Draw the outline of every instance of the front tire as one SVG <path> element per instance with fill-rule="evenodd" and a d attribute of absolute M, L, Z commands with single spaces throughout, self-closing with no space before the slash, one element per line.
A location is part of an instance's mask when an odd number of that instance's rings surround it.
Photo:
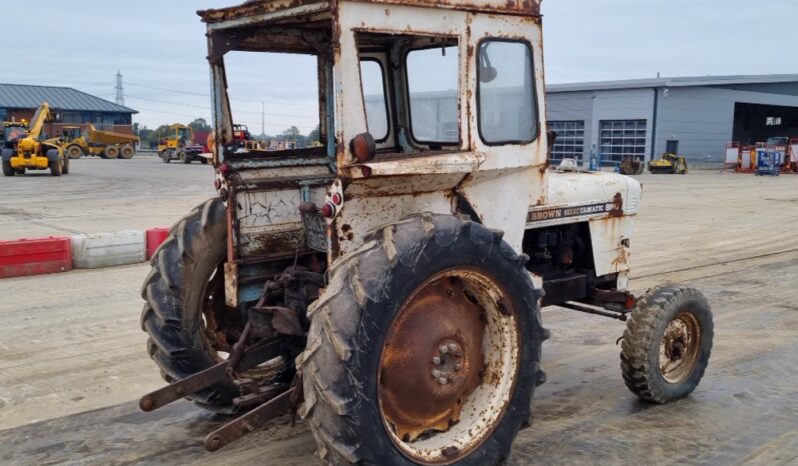
<path fill-rule="evenodd" d="M 518 430 L 530 420 L 530 404 L 535 386 L 543 380 L 539 364 L 543 337 L 539 309 L 540 292 L 535 289 L 520 257 L 494 232 L 474 223 L 443 215 L 423 215 L 390 225 L 367 238 L 365 245 L 333 267 L 331 280 L 323 295 L 310 309 L 311 324 L 306 350 L 297 360 L 302 369 L 305 401 L 299 415 L 308 418 L 322 458 L 332 464 L 349 463 L 391 465 L 410 465 L 418 462 L 493 465 L 506 461 Z"/>
<path fill-rule="evenodd" d="M 57 155 L 57 151 L 52 150 L 48 151 L 48 158 L 53 158 L 56 160 L 49 161 L 48 166 L 52 176 L 59 177 L 64 173 L 64 162 L 62 156 L 56 156 L 52 153 L 55 152 Z"/>
<path fill-rule="evenodd" d="M 16 171 L 12 166 L 10 161 L 3 161 L 2 164 L 2 171 L 4 176 L 14 176 L 16 173 Z"/>
<path fill-rule="evenodd" d="M 83 151 L 80 146 L 76 145 L 70 145 L 66 150 L 66 152 L 67 156 L 71 159 L 76 159 L 80 158 L 84 155 Z"/>
<path fill-rule="evenodd" d="M 621 360 L 622 375 L 628 388 L 641 399 L 654 403 L 662 404 L 690 395 L 698 385 L 706 369 L 711 352 L 714 332 L 713 318 L 708 302 L 700 291 L 688 287 L 670 286 L 657 289 L 644 296 L 632 312 L 623 337 Z"/>

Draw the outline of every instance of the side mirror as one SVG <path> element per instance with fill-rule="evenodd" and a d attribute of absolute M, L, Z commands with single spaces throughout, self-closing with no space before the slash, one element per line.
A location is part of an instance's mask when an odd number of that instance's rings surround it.
<path fill-rule="evenodd" d="M 498 75 L 496 68 L 489 65 L 480 68 L 479 73 L 479 78 L 480 82 L 485 83 L 489 83 L 496 79 Z"/>

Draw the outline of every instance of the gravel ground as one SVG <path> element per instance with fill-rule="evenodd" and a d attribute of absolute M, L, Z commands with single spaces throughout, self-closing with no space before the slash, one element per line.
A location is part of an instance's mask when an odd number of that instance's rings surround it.
<path fill-rule="evenodd" d="M 517 438 L 510 464 L 798 464 L 798 287 L 798 176 L 771 178 L 695 171 L 687 176 L 641 176 L 645 194 L 633 244 L 633 289 L 639 292 L 664 283 L 686 283 L 705 291 L 716 315 L 715 346 L 706 377 L 693 395 L 669 406 L 652 406 L 639 402 L 627 391 L 620 376 L 617 340 L 623 330 L 623 323 L 557 308 L 543 310 L 544 323 L 554 334 L 544 346 L 544 365 L 549 381 L 535 392 L 535 423 Z M 313 462 L 314 443 L 303 422 L 292 428 L 286 419 L 211 456 L 201 448 L 201 438 L 224 420 L 182 401 L 147 415 L 137 411 L 135 399 L 162 384 L 156 368 L 147 356 L 138 320 L 142 304 L 138 289 L 150 267 L 143 265 L 0 280 L 0 430 L 0 464 L 252 464 L 307 464 Z M 210 168 L 198 165 L 163 164 L 153 157 L 138 157 L 130 161 L 90 159 L 75 160 L 71 174 L 58 179 L 37 175 L 0 180 L 0 238 L 120 230 L 170 224 L 212 194 Z"/>

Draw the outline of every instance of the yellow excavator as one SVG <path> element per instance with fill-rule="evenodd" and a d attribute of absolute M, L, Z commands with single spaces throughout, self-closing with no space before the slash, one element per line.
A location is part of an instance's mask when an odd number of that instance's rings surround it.
<path fill-rule="evenodd" d="M 661 158 L 649 161 L 649 171 L 653 174 L 688 174 L 688 166 L 685 157 L 670 153 L 664 153 Z"/>
<path fill-rule="evenodd" d="M 63 146 L 59 138 L 51 139 L 46 139 L 43 131 L 45 123 L 53 119 L 48 102 L 43 102 L 36 111 L 30 122 L 28 130 L 24 136 L 18 139 L 14 148 L 4 148 L 2 152 L 2 169 L 4 176 L 13 176 L 17 174 L 23 174 L 28 170 L 42 170 L 49 169 L 53 176 L 60 176 L 69 172 L 68 158 L 65 156 Z"/>

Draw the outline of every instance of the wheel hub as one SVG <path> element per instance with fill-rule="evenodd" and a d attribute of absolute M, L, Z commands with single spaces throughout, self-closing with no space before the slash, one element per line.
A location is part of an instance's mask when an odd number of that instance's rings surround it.
<path fill-rule="evenodd" d="M 429 431 L 444 431 L 460 420 L 460 415 L 465 398 L 480 384 L 484 361 L 482 350 L 483 332 L 482 311 L 478 304 L 470 300 L 461 282 L 453 277 L 444 277 L 425 286 L 404 306 L 386 338 L 382 359 L 379 393 L 384 416 L 398 437 L 410 443 Z"/>
<path fill-rule="evenodd" d="M 663 377 L 667 382 L 675 384 L 680 383 L 687 379 L 696 365 L 700 351 L 701 331 L 700 325 L 694 315 L 689 312 L 682 312 L 669 322 L 665 330 L 660 344 L 659 359 L 660 370 Z"/>

